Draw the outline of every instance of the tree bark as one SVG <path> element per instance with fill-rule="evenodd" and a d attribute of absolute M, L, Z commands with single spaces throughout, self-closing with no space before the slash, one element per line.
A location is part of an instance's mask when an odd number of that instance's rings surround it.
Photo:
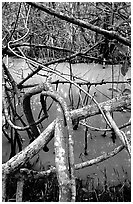
<path fill-rule="evenodd" d="M 43 91 L 41 95 L 49 96 L 53 98 L 60 106 L 61 107 L 57 106 L 57 116 L 55 128 L 55 137 L 54 135 L 55 141 L 55 159 L 57 168 L 58 178 L 60 189 L 60 201 L 67 201 L 67 195 L 69 200 L 68 191 L 70 194 L 70 202 L 75 201 L 76 193 L 76 189 L 75 178 L 74 173 L 75 175 L 74 166 L 74 152 L 73 148 L 74 144 L 73 139 L 73 135 L 72 124 L 69 111 L 66 103 L 64 99 L 55 91 L 50 86 L 50 91 Z M 65 127 L 63 126 L 67 126 L 67 137 L 69 137 L 65 139 L 64 129 Z M 66 173 L 64 169 L 68 169 L 69 171 L 69 175 L 67 175 L 67 170 Z M 65 164 L 67 160 L 68 164 Z M 63 170 L 65 172 L 62 172 L 62 168 Z M 70 192 L 69 192 L 69 188 L 70 188 Z"/>

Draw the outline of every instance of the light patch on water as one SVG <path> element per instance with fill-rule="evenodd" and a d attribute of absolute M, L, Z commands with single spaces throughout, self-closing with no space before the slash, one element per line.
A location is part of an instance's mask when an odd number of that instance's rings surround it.
<path fill-rule="evenodd" d="M 95 79 L 92 77 L 91 81 L 92 83 L 95 82 Z"/>
<path fill-rule="evenodd" d="M 105 155 L 107 153 L 105 151 L 101 151 L 101 154 Z"/>
<path fill-rule="evenodd" d="M 63 93 L 63 88 L 61 88 L 60 91 L 61 92 Z"/>
<path fill-rule="evenodd" d="M 110 146 L 110 142 L 105 146 L 109 147 Z"/>
<path fill-rule="evenodd" d="M 57 111 L 61 113 L 62 111 L 60 107 L 58 105 L 57 107 Z"/>
<path fill-rule="evenodd" d="M 67 97 L 67 93 L 65 91 L 64 95 L 65 99 Z"/>
<path fill-rule="evenodd" d="M 96 150 L 94 148 L 93 152 L 96 153 Z"/>
<path fill-rule="evenodd" d="M 131 133 L 131 131 L 129 130 L 125 133 L 128 135 L 132 134 Z"/>

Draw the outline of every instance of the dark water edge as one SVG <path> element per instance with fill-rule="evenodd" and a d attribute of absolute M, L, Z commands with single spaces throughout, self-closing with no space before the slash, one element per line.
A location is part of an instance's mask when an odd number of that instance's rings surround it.
<path fill-rule="evenodd" d="M 80 178 L 76 178 L 76 202 L 130 202 L 131 200 L 131 184 L 129 180 L 128 179 L 116 185 L 111 185 L 107 180 L 106 178 L 104 181 L 104 185 L 102 185 L 98 182 L 97 181 L 97 186 L 94 186 L 94 182 L 92 178 L 88 174 L 85 181 Z M 59 200 L 59 192 L 58 181 L 55 173 L 51 173 L 51 174 L 43 179 L 33 180 L 26 180 L 25 182 L 23 194 L 23 202 L 58 202 Z M 8 193 L 8 202 L 15 202 L 16 193 L 16 189 L 17 185 L 16 180 L 14 176 L 13 176 L 8 180 L 10 181 L 8 187 L 7 191 Z"/>

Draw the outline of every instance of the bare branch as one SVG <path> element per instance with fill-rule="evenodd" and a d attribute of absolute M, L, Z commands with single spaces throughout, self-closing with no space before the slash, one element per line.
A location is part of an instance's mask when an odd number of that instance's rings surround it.
<path fill-rule="evenodd" d="M 127 39 L 119 35 L 117 32 L 113 31 L 108 31 L 97 26 L 95 26 L 82 20 L 76 19 L 74 17 L 70 17 L 66 15 L 65 16 L 62 12 L 58 13 L 54 11 L 56 10 L 47 7 L 39 3 L 29 2 L 27 2 L 28 4 L 45 12 L 49 14 L 57 17 L 68 22 L 72 23 L 81 27 L 86 28 L 93 31 L 103 35 L 106 37 L 113 39 L 115 39 L 124 44 L 130 47 L 131 47 L 131 42 Z"/>

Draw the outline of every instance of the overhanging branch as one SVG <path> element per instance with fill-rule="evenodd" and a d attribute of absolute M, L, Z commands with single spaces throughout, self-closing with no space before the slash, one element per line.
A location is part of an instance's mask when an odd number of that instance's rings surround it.
<path fill-rule="evenodd" d="M 123 44 L 128 46 L 131 47 L 131 43 L 130 40 L 127 39 L 118 34 L 117 32 L 113 31 L 109 31 L 99 27 L 86 22 L 82 20 L 76 19 L 74 17 L 70 17 L 66 15 L 65 16 L 62 12 L 58 13 L 53 9 L 47 7 L 39 3 L 29 2 L 26 3 L 45 12 L 49 14 L 57 17 L 68 22 L 72 23 L 81 27 L 86 28 L 93 31 L 103 35 L 109 38 L 118 40 L 119 42 L 123 43 Z"/>

